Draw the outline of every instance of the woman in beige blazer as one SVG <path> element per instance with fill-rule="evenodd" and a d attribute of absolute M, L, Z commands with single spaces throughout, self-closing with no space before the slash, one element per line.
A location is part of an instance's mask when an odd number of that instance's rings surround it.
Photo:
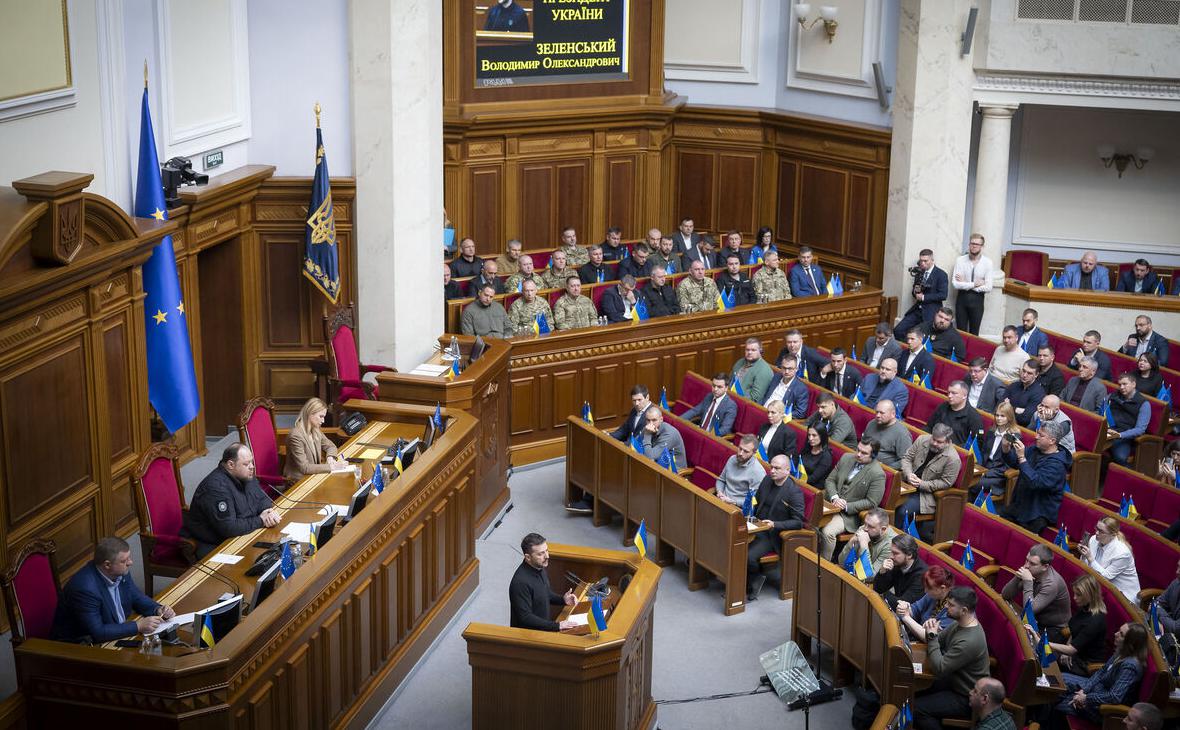
<path fill-rule="evenodd" d="M 312 398 L 306 402 L 288 436 L 284 476 L 293 480 L 297 480 L 308 474 L 331 472 L 333 465 L 345 465 L 345 460 L 338 457 L 336 447 L 323 433 L 321 429 L 327 410 L 326 404 L 318 398 Z"/>

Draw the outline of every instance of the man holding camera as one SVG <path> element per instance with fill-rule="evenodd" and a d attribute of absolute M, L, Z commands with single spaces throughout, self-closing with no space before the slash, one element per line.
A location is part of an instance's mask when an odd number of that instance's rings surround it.
<path fill-rule="evenodd" d="M 895 339 L 902 342 L 910 330 L 932 320 L 947 298 L 949 282 L 946 272 L 934 265 L 933 250 L 924 248 L 919 255 L 918 264 L 908 270 L 913 279 L 912 292 L 915 300 L 893 331 Z"/>

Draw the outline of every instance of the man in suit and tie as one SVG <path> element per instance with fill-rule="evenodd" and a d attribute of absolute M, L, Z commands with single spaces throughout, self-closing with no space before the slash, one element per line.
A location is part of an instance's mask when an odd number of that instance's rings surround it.
<path fill-rule="evenodd" d="M 978 356 L 971 360 L 968 367 L 969 379 L 968 401 L 970 405 L 978 410 L 990 413 L 994 411 L 996 404 L 1003 398 L 1004 384 L 988 371 L 988 359 Z"/>
<path fill-rule="evenodd" d="M 790 469 L 788 457 L 780 454 L 770 461 L 770 473 L 760 482 L 755 495 L 756 504 L 752 522 L 771 529 L 756 534 L 748 546 L 747 563 L 747 601 L 757 600 L 758 594 L 766 582 L 766 576 L 762 574 L 760 559 L 767 554 L 776 553 L 781 549 L 781 531 L 803 529 L 805 522 L 803 490 L 790 478 Z"/>
<path fill-rule="evenodd" d="M 726 373 L 718 373 L 713 376 L 711 384 L 711 393 L 695 406 L 682 414 L 682 418 L 699 424 L 703 430 L 721 437 L 725 437 L 732 433 L 732 429 L 737 413 L 736 403 L 728 396 L 729 378 Z"/>
<path fill-rule="evenodd" d="M 1163 368 L 1168 366 L 1169 354 L 1169 344 L 1166 338 L 1153 331 L 1152 319 L 1146 315 L 1139 315 L 1134 322 L 1135 332 L 1128 337 L 1126 342 L 1119 352 L 1137 358 L 1141 355 L 1147 353 L 1153 354 L 1157 359 L 1159 367 Z"/>
<path fill-rule="evenodd" d="M 855 453 L 845 454 L 826 479 L 824 489 L 825 499 L 839 509 L 840 513 L 832 516 L 820 531 L 820 556 L 826 559 L 832 558 L 838 536 L 842 533 L 854 533 L 860 526 L 859 513 L 879 505 L 885 490 L 885 476 L 882 468 L 876 460 L 879 444 L 871 438 L 863 437 L 857 444 Z"/>
<path fill-rule="evenodd" d="M 904 342 L 903 357 L 899 364 L 900 374 L 902 382 L 912 382 L 915 376 L 920 383 L 928 374 L 933 378 L 934 366 L 934 360 L 930 353 L 925 350 L 921 330 L 915 327 L 908 332 Z"/>
<path fill-rule="evenodd" d="M 1159 280 L 1157 274 L 1152 270 L 1151 266 L 1147 260 L 1140 258 L 1135 261 L 1131 269 L 1124 272 L 1119 276 L 1115 291 L 1122 292 L 1153 295 L 1157 293 Z"/>
<path fill-rule="evenodd" d="M 683 256 L 690 250 L 696 247 L 701 239 L 700 234 L 694 232 L 694 220 L 690 217 L 681 218 L 677 232 L 673 233 L 671 237 L 676 253 Z"/>
<path fill-rule="evenodd" d="M 862 356 L 865 363 L 874 368 L 878 367 L 882 359 L 889 358 L 900 360 L 902 353 L 901 344 L 893 337 L 892 329 L 888 323 L 882 322 L 876 326 L 874 335 L 866 340 Z"/>
<path fill-rule="evenodd" d="M 1100 349 L 1101 339 L 1101 333 L 1096 330 L 1091 330 L 1084 333 L 1081 346 L 1068 363 L 1068 367 L 1075 370 L 1080 370 L 1079 364 L 1084 357 L 1088 357 L 1094 360 L 1097 366 L 1096 375 L 1100 380 L 1112 380 L 1112 374 L 1110 357 Z"/>
<path fill-rule="evenodd" d="M 817 409 L 807 421 L 807 427 L 827 432 L 830 442 L 838 442 L 851 449 L 855 448 L 856 438 L 855 427 L 847 413 L 838 406 L 832 393 L 822 392 L 816 398 Z"/>
<path fill-rule="evenodd" d="M 776 373 L 767 390 L 767 395 L 763 402 L 764 407 L 776 399 L 784 404 L 784 416 L 788 419 L 804 419 L 810 404 L 810 394 L 808 388 L 797 376 L 797 366 L 795 361 L 788 357 L 780 361 L 781 373 Z"/>
<path fill-rule="evenodd" d="M 799 376 L 814 382 L 818 382 L 822 376 L 820 372 L 827 363 L 827 359 L 820 355 L 814 348 L 804 345 L 802 333 L 797 329 L 789 329 L 785 335 L 785 344 L 778 354 L 776 361 L 781 363 L 783 359 L 788 357 L 796 362 Z"/>
<path fill-rule="evenodd" d="M 1098 291 L 1110 291 L 1110 285 L 1109 270 L 1104 266 L 1099 266 L 1095 252 L 1087 251 L 1082 256 L 1079 262 L 1072 263 L 1066 266 L 1060 281 L 1061 288 Z"/>
<path fill-rule="evenodd" d="M 816 296 L 826 293 L 826 283 L 822 269 L 817 265 L 813 263 L 814 254 L 811 248 L 807 246 L 802 246 L 799 251 L 798 262 L 791 270 L 789 274 L 789 280 L 793 297 Z"/>
<path fill-rule="evenodd" d="M 54 617 L 51 639 L 76 643 L 87 642 L 97 644 L 155 631 L 162 621 L 175 617 L 173 609 L 152 600 L 137 587 L 130 573 L 133 563 L 130 547 L 127 542 L 117 537 L 105 537 L 97 543 L 92 561 L 73 575 L 61 592 Z M 133 620 L 128 617 L 137 612 L 141 618 Z"/>
<path fill-rule="evenodd" d="M 632 438 L 640 435 L 645 424 L 644 413 L 652 404 L 647 386 L 642 384 L 636 384 L 631 390 L 630 396 L 633 407 L 625 419 L 610 435 L 615 439 L 624 443 L 629 443 Z"/>
<path fill-rule="evenodd" d="M 902 476 L 908 485 L 917 491 L 909 496 L 899 512 L 898 521 L 903 524 L 913 515 L 921 514 L 926 515 L 934 514 L 937 504 L 935 494 L 951 487 L 956 483 L 962 464 L 952 445 L 953 430 L 946 423 L 937 423 L 931 428 L 931 433 L 920 436 L 902 458 L 901 467 Z M 921 539 L 932 542 L 934 524 L 931 520 L 918 525 Z"/>
<path fill-rule="evenodd" d="M 886 358 L 881 361 L 876 373 L 871 373 L 865 376 L 862 387 L 863 404 L 874 408 L 880 400 L 887 399 L 893 402 L 898 415 L 903 414 L 908 401 L 908 392 L 904 384 L 897 379 L 897 361 L 891 358 Z"/>
<path fill-rule="evenodd" d="M 1078 366 L 1079 374 L 1070 380 L 1060 394 L 1061 401 L 1097 414 L 1102 414 L 1107 397 L 1107 390 L 1096 375 L 1098 367 L 1097 361 L 1093 357 L 1083 356 Z"/>
<path fill-rule="evenodd" d="M 849 366 L 847 357 L 842 348 L 833 348 L 830 353 L 831 360 L 820 371 L 820 385 L 825 388 L 847 398 L 851 398 L 863 380 L 860 374 L 855 368 Z"/>
<path fill-rule="evenodd" d="M 1022 313 L 1022 328 L 1019 334 L 1018 344 L 1030 357 L 1034 357 L 1041 347 L 1049 345 L 1048 335 L 1038 329 L 1038 322 L 1039 314 L 1035 309 L 1029 308 Z"/>
<path fill-rule="evenodd" d="M 942 307 L 948 294 L 949 280 L 946 272 L 934 265 L 933 250 L 924 248 L 919 255 L 918 264 L 913 271 L 914 279 L 912 289 L 914 302 L 894 329 L 894 335 L 900 342 L 909 330 L 923 323 L 933 320 L 935 313 Z"/>
<path fill-rule="evenodd" d="M 720 266 L 718 255 L 715 253 L 716 247 L 715 240 L 711 237 L 707 235 L 700 237 L 695 245 L 688 249 L 684 256 L 686 260 L 686 265 L 691 266 L 692 261 L 702 261 L 706 270 L 711 270 Z"/>

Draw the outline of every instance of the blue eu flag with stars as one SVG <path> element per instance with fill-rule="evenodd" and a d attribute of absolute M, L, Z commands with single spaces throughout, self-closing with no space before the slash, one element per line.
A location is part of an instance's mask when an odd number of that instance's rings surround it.
<path fill-rule="evenodd" d="M 167 429 L 176 432 L 195 418 L 200 408 L 200 403 L 182 293 L 179 282 L 171 235 L 166 235 L 158 242 L 142 271 L 143 277 L 149 400 Z M 141 125 L 137 182 L 133 213 L 137 217 L 168 220 L 149 107 L 148 92 L 145 85 L 142 100 Z"/>
<path fill-rule="evenodd" d="M 337 241 L 327 163 L 319 121 L 319 104 L 315 106 L 317 120 L 316 135 L 315 169 L 312 191 L 305 228 L 304 276 L 335 305 L 339 296 L 340 280 Z"/>

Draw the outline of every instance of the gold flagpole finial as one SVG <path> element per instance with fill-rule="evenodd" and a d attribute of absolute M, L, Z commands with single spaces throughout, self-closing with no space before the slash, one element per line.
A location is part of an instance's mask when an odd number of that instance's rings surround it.
<path fill-rule="evenodd" d="M 319 129 L 320 127 L 320 122 L 321 106 L 317 101 L 314 106 L 314 111 L 316 119 L 316 128 Z"/>
<path fill-rule="evenodd" d="M 148 62 L 145 57 L 144 64 L 144 88 L 147 89 L 148 87 Z"/>

